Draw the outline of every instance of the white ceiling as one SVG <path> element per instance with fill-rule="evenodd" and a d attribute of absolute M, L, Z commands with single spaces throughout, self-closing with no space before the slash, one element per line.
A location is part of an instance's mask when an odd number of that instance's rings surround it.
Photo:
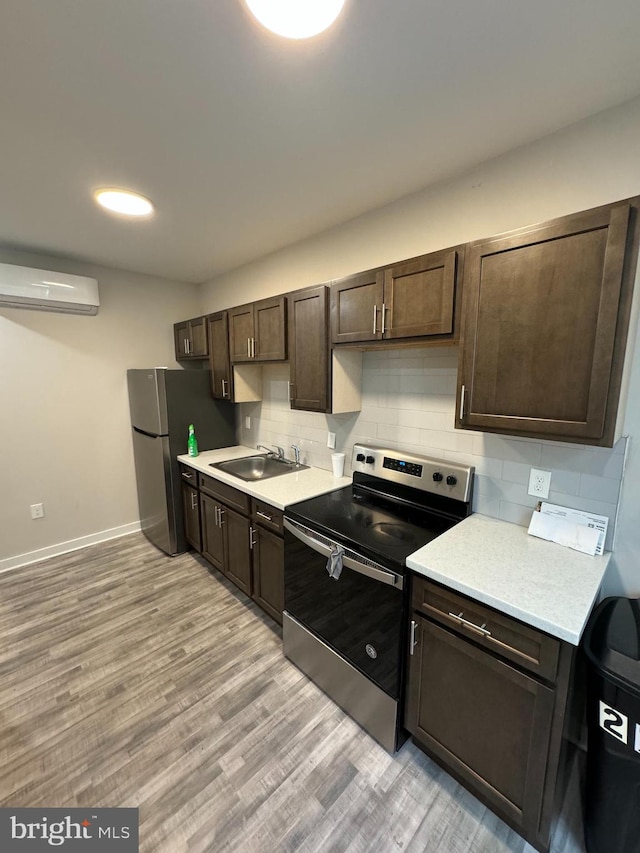
<path fill-rule="evenodd" d="M 240 0 L 1 0 L 0 19 L 0 243 L 183 280 L 200 281 L 417 190 L 454 173 L 640 93 L 640 2 L 633 0 L 347 0 L 337 27 L 310 42 L 291 42 L 269 35 L 252 21 Z M 90 191 L 102 185 L 129 187 L 150 197 L 158 208 L 153 220 L 131 222 L 112 217 L 95 207 Z"/>

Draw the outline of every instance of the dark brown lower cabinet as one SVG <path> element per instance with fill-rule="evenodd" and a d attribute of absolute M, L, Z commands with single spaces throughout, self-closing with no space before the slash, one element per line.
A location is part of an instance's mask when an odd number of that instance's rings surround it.
<path fill-rule="evenodd" d="M 202 548 L 200 518 L 199 490 L 183 482 L 182 489 L 182 497 L 185 538 L 196 551 L 201 552 Z"/>
<path fill-rule="evenodd" d="M 202 555 L 213 565 L 222 571 L 225 564 L 225 553 L 224 530 L 219 521 L 220 503 L 201 492 L 200 497 L 202 532 Z"/>
<path fill-rule="evenodd" d="M 474 786 L 481 786 L 486 798 L 520 825 L 535 829 L 540 811 L 548 745 L 548 735 L 553 709 L 553 691 L 530 677 L 423 618 L 418 617 L 420 638 L 414 654 L 417 677 L 412 679 L 416 693 L 409 705 L 409 724 L 414 735 L 436 755 Z"/>
<path fill-rule="evenodd" d="M 504 640 L 508 655 L 515 656 L 522 640 L 530 641 L 533 629 L 483 606 L 481 630 L 469 627 L 475 602 L 448 590 L 441 596 L 438 585 L 413 577 L 411 643 L 405 724 L 415 742 L 444 768 L 539 850 L 548 851 L 555 805 L 564 779 L 560 769 L 569 747 L 567 740 L 569 677 L 574 656 L 572 646 L 542 635 L 558 645 L 557 668 L 548 681 L 494 651 Z M 451 602 L 441 613 L 437 607 L 439 601 Z M 531 656 L 531 670 L 540 666 Z M 461 630 L 450 627 L 457 619 Z M 496 616 L 495 626 L 490 622 L 492 613 Z"/>
<path fill-rule="evenodd" d="M 224 530 L 226 550 L 224 571 L 228 578 L 247 594 L 251 596 L 251 553 L 250 536 L 251 532 L 249 519 L 233 510 L 223 507 L 221 511 L 222 517 L 221 522 Z"/>
<path fill-rule="evenodd" d="M 201 554 L 281 625 L 284 594 L 283 571 L 284 563 L 283 512 L 256 499 L 251 499 L 244 493 L 201 473 L 198 477 L 199 492 L 199 522 L 202 539 Z M 185 483 L 183 494 L 185 526 L 189 523 L 189 514 L 194 501 L 191 495 L 184 497 L 188 489 L 197 496 L 198 490 Z"/>
<path fill-rule="evenodd" d="M 268 531 L 257 525 L 254 530 L 253 563 L 253 598 L 273 619 L 282 625 L 282 613 L 284 605 L 284 581 L 283 577 L 284 555 L 284 541 L 282 537 Z"/>

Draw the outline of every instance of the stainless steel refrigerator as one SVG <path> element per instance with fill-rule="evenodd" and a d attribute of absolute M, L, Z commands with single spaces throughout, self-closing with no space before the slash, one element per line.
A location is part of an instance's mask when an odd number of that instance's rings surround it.
<path fill-rule="evenodd" d="M 158 368 L 128 370 L 127 374 L 139 508 L 142 531 L 152 543 L 171 556 L 188 549 L 184 535 L 180 471 L 176 457 L 187 452 L 188 425 L 193 423 L 200 451 L 235 445 L 235 422 L 234 405 L 229 402 L 214 400 L 211 395 L 209 370 Z"/>

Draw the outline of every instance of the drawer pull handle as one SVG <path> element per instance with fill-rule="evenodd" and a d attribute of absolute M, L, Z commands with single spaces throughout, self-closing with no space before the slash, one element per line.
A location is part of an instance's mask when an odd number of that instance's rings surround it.
<path fill-rule="evenodd" d="M 270 522 L 273 522 L 273 517 L 261 511 L 257 510 L 256 515 Z"/>
<path fill-rule="evenodd" d="M 182 477 L 185 479 L 189 480 L 193 480 L 194 478 L 194 474 L 186 473 L 187 472 L 182 472 Z"/>
<path fill-rule="evenodd" d="M 476 631 L 484 636 L 491 637 L 491 632 L 485 627 L 487 623 L 484 623 L 480 626 L 464 618 L 461 611 L 458 615 L 449 611 L 448 615 L 452 618 L 458 621 L 462 624 L 475 631 Z"/>

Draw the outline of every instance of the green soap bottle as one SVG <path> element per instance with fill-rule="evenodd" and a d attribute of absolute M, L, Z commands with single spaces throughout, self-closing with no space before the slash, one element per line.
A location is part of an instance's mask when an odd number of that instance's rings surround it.
<path fill-rule="evenodd" d="M 188 457 L 198 457 L 198 445 L 194 429 L 194 425 L 190 423 L 189 428 L 188 441 Z"/>

